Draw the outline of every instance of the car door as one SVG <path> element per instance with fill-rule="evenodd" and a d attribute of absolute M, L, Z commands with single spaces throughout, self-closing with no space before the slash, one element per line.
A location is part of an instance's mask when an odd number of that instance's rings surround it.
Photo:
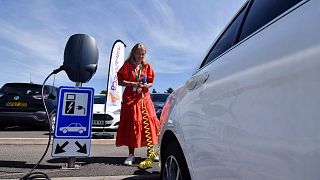
<path fill-rule="evenodd" d="M 190 174 L 196 174 L 195 179 L 210 179 L 212 171 L 207 171 L 211 164 L 219 163 L 217 162 L 218 154 L 221 150 L 220 148 L 221 142 L 220 132 L 225 128 L 225 125 L 220 124 L 217 117 L 221 116 L 222 111 L 226 111 L 225 106 L 218 102 L 217 102 L 221 97 L 222 85 L 215 90 L 221 94 L 217 94 L 211 93 L 212 89 L 211 84 L 216 83 L 217 77 L 215 70 L 221 68 L 224 64 L 217 60 L 217 63 L 207 66 L 196 72 L 176 94 L 179 102 L 180 119 L 178 129 L 181 128 L 182 134 L 178 133 L 182 139 L 180 142 L 187 142 L 181 145 L 186 155 L 186 161 L 193 167 L 189 169 L 194 172 Z M 214 50 L 211 50 L 206 59 L 210 58 L 217 57 L 234 45 L 238 30 L 240 27 L 247 8 L 247 3 L 246 3 L 232 21 L 221 36 L 214 45 Z M 228 72 L 224 72 L 224 74 L 228 74 Z"/>

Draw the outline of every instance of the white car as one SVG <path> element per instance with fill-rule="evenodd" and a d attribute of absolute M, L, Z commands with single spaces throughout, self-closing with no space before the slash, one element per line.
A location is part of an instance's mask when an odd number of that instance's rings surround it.
<path fill-rule="evenodd" d="M 103 94 L 98 94 L 94 96 L 93 114 L 92 129 L 92 133 L 97 132 L 117 130 L 119 124 L 120 118 L 120 112 L 121 108 L 116 106 L 108 106 L 105 111 L 105 108 L 106 96 Z"/>
<path fill-rule="evenodd" d="M 187 80 L 185 84 L 170 95 L 163 109 L 160 120 L 162 125 L 160 135 L 161 179 L 184 179 L 205 180 L 209 179 L 273 180 L 319 180 L 320 154 L 320 35 L 320 0 L 248 0 L 229 23 L 210 48 L 204 59 L 200 62 L 192 76 Z"/>

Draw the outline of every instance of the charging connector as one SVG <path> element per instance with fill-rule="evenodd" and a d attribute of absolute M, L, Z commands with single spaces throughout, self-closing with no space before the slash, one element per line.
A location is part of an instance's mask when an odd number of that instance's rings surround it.
<path fill-rule="evenodd" d="M 52 74 L 56 74 L 63 70 L 64 70 L 64 66 L 62 65 L 57 69 L 53 70 Z"/>

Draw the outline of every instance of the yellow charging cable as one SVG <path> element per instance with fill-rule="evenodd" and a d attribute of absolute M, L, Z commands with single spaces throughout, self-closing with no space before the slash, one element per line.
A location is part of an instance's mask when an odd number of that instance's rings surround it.
<path fill-rule="evenodd" d="M 148 151 L 149 155 L 146 160 L 142 161 L 139 165 L 139 168 L 142 169 L 146 169 L 151 167 L 153 163 L 156 156 L 158 156 L 159 152 L 155 152 L 153 148 L 154 148 L 152 141 L 152 139 L 149 126 L 149 122 L 147 110 L 144 104 L 144 101 L 142 101 L 142 111 L 143 121 L 146 137 Z"/>

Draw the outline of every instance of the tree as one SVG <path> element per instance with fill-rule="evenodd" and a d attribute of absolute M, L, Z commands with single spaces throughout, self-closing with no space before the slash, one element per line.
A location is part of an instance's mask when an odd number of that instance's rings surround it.
<path fill-rule="evenodd" d="M 156 93 L 158 92 L 154 89 L 153 88 L 152 93 Z"/>
<path fill-rule="evenodd" d="M 166 93 L 172 93 L 174 91 L 170 86 L 166 91 Z"/>
<path fill-rule="evenodd" d="M 101 90 L 100 94 L 106 94 L 108 92 L 105 90 Z"/>

